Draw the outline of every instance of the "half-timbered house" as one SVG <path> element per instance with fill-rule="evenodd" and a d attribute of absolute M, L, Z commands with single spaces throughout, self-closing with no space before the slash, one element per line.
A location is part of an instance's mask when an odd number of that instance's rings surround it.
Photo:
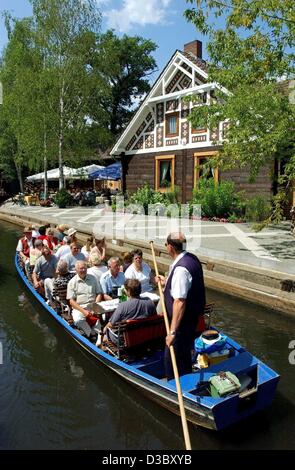
<path fill-rule="evenodd" d="M 193 128 L 187 118 L 193 106 L 210 105 L 214 99 L 214 92 L 218 84 L 208 82 L 208 75 L 207 64 L 202 58 L 202 42 L 194 41 L 184 45 L 184 51 L 177 50 L 169 61 L 140 107 L 112 150 L 111 155 L 116 158 L 120 157 L 123 170 L 123 189 L 132 193 L 146 182 L 152 187 L 159 191 L 173 190 L 177 186 L 180 191 L 180 202 L 186 202 L 192 198 L 192 192 L 194 187 L 204 171 L 208 172 L 208 177 L 212 177 L 217 181 L 221 179 L 235 181 L 238 190 L 245 190 L 253 195 L 257 194 L 270 196 L 272 189 L 269 168 L 262 169 L 254 185 L 249 183 L 249 173 L 245 170 L 236 170 L 224 172 L 217 168 L 208 169 L 208 164 L 202 169 L 203 165 L 218 152 L 222 144 L 225 130 L 228 125 L 227 121 L 220 122 L 216 129 L 210 130 L 203 128 Z M 191 94 L 198 94 L 199 98 L 198 102 L 183 99 Z"/>

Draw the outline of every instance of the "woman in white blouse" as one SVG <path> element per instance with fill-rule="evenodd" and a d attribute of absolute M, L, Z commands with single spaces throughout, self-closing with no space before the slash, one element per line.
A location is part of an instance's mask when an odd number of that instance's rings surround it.
<path fill-rule="evenodd" d="M 83 253 L 87 261 L 89 260 L 89 258 L 91 251 L 93 247 L 93 237 L 88 237 L 86 241 L 86 245 L 83 246 L 81 250 L 81 253 Z"/>
<path fill-rule="evenodd" d="M 149 265 L 142 260 L 142 251 L 139 249 L 137 249 L 132 252 L 133 257 L 133 261 L 131 265 L 127 269 L 125 272 L 125 279 L 136 279 L 141 282 L 142 292 L 152 292 L 153 288 L 152 284 L 156 285 L 153 274 Z"/>

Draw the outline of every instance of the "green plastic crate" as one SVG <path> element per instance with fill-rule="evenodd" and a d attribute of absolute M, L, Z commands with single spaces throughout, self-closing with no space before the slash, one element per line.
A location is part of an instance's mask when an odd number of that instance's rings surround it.
<path fill-rule="evenodd" d="M 213 376 L 209 378 L 211 396 L 215 398 L 220 398 L 232 393 L 238 392 L 241 386 L 241 385 L 237 377 L 232 372 L 226 371 L 228 372 L 222 372 Z"/>

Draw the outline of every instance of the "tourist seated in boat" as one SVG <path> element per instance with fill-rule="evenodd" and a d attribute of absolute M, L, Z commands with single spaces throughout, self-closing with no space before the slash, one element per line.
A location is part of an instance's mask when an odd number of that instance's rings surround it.
<path fill-rule="evenodd" d="M 30 249 L 30 254 L 29 258 L 30 268 L 32 268 L 35 266 L 37 259 L 41 257 L 42 255 L 43 241 L 38 239 L 33 239 L 33 245 Z"/>
<path fill-rule="evenodd" d="M 71 242 L 78 242 L 76 235 L 77 234 L 77 230 L 74 228 L 69 228 L 65 233 L 68 238 L 70 238 Z"/>
<path fill-rule="evenodd" d="M 124 252 L 123 254 L 122 252 L 123 264 L 122 270 L 125 274 L 126 271 L 132 263 L 133 261 L 133 253 L 131 252 Z"/>
<path fill-rule="evenodd" d="M 93 241 L 94 241 L 93 237 L 88 237 L 86 241 L 86 244 L 82 247 L 81 252 L 82 253 L 83 253 L 87 261 L 89 260 L 90 253 L 93 247 Z"/>
<path fill-rule="evenodd" d="M 30 226 L 24 227 L 23 236 L 19 239 L 16 250 L 18 253 L 21 259 L 24 264 L 29 263 L 30 249 L 31 248 L 33 248 L 32 229 Z"/>
<path fill-rule="evenodd" d="M 55 278 L 56 276 L 57 259 L 51 252 L 48 246 L 43 246 L 42 251 L 42 256 L 37 259 L 33 272 L 32 276 L 34 288 L 42 295 L 45 293 L 46 298 L 50 297 L 50 291 L 45 290 L 45 280 L 48 278 Z"/>
<path fill-rule="evenodd" d="M 87 273 L 87 265 L 86 261 L 77 261 L 75 266 L 77 274 L 69 281 L 67 288 L 67 298 L 72 308 L 72 315 L 75 325 L 84 332 L 88 338 L 93 333 L 95 333 L 94 328 L 100 329 L 100 324 L 98 318 L 98 307 L 96 303 L 102 301 L 102 291 L 100 286 L 96 279 L 93 275 Z"/>
<path fill-rule="evenodd" d="M 110 300 L 118 297 L 118 288 L 125 284 L 125 277 L 124 273 L 120 271 L 120 262 L 118 257 L 111 257 L 108 262 L 108 270 L 101 276 L 100 281 L 105 300 Z"/>
<path fill-rule="evenodd" d="M 101 277 L 104 273 L 108 271 L 107 265 L 103 264 L 102 264 L 100 255 L 97 253 L 92 253 L 89 258 L 89 262 L 91 267 L 88 268 L 88 274 L 91 274 L 95 276 L 98 281 L 99 283 L 101 278 Z"/>
<path fill-rule="evenodd" d="M 59 245 L 60 244 L 62 243 L 64 238 L 66 235 L 66 233 L 65 233 L 68 227 L 68 226 L 64 224 L 61 224 L 56 227 L 57 233 L 57 237 Z"/>
<path fill-rule="evenodd" d="M 43 241 L 45 238 L 46 240 L 46 231 L 49 227 L 50 229 L 50 224 L 48 223 L 44 225 L 39 227 L 38 231 L 39 233 L 39 237 L 37 238 Z"/>
<path fill-rule="evenodd" d="M 85 255 L 81 253 L 81 249 L 80 245 L 76 242 L 72 242 L 70 245 L 70 253 L 65 256 L 64 259 L 68 264 L 69 270 L 71 272 L 75 272 L 75 266 L 78 260 L 79 261 L 86 261 Z"/>
<path fill-rule="evenodd" d="M 32 238 L 34 239 L 38 239 L 40 235 L 39 230 L 36 225 L 32 225 L 31 228 L 32 226 Z"/>
<path fill-rule="evenodd" d="M 106 255 L 106 242 L 105 237 L 100 238 L 96 237 L 95 236 L 94 242 L 94 246 L 91 250 L 91 253 L 97 253 L 101 256 L 101 260 L 104 261 L 105 261 Z"/>
<path fill-rule="evenodd" d="M 53 229 L 52 228 L 48 228 L 47 227 L 45 239 L 44 237 L 43 242 L 44 245 L 49 247 L 52 252 L 56 251 L 59 243 L 57 237 L 55 237 L 55 234 Z"/>
<path fill-rule="evenodd" d="M 56 272 L 57 276 L 56 278 L 52 280 L 52 300 L 58 302 L 62 305 L 66 304 L 67 300 L 67 286 L 69 282 L 73 277 L 71 273 L 69 273 L 68 266 L 67 262 L 63 260 L 59 260 L 57 266 Z"/>
<path fill-rule="evenodd" d="M 124 286 L 128 299 L 127 301 L 120 303 L 107 324 L 104 328 L 103 332 L 107 335 L 108 329 L 112 329 L 114 325 L 121 321 L 133 319 L 143 319 L 157 314 L 156 309 L 154 302 L 152 300 L 140 298 L 140 296 L 142 289 L 140 281 L 136 279 L 129 279 L 125 281 Z"/>
<path fill-rule="evenodd" d="M 142 292 L 151 292 L 153 289 L 153 285 L 156 286 L 156 282 L 155 281 L 154 276 L 149 265 L 143 261 L 142 256 L 144 255 L 140 249 L 135 249 L 132 253 L 133 259 L 132 263 L 125 272 L 125 279 L 136 279 L 140 281 L 142 289 Z"/>
<path fill-rule="evenodd" d="M 67 237 L 67 236 L 63 238 L 63 242 L 62 243 L 55 254 L 58 260 L 63 259 L 69 254 L 71 253 L 70 245 L 72 244 L 70 237 Z"/>

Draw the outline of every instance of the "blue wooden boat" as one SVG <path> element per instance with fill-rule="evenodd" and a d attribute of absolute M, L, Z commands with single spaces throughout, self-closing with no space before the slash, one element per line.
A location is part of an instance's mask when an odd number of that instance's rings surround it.
<path fill-rule="evenodd" d="M 278 374 L 230 338 L 227 338 L 227 347 L 231 349 L 232 355 L 227 359 L 205 369 L 201 369 L 180 377 L 182 391 L 187 420 L 197 425 L 214 430 L 221 430 L 256 413 L 271 404 L 279 379 Z M 179 408 L 175 380 L 164 381 L 164 371 L 163 350 L 156 350 L 140 359 L 135 359 L 127 362 L 117 358 L 93 344 L 51 308 L 35 290 L 25 275 L 16 254 L 15 261 L 16 268 L 19 275 L 28 289 L 44 308 L 81 347 L 124 379 L 139 389 L 141 393 L 174 413 L 179 415 Z M 209 395 L 204 384 L 208 383 L 210 378 L 221 371 L 229 371 L 235 374 L 241 382 L 247 377 L 247 387 L 242 391 L 236 392 L 221 398 L 215 398 Z"/>

